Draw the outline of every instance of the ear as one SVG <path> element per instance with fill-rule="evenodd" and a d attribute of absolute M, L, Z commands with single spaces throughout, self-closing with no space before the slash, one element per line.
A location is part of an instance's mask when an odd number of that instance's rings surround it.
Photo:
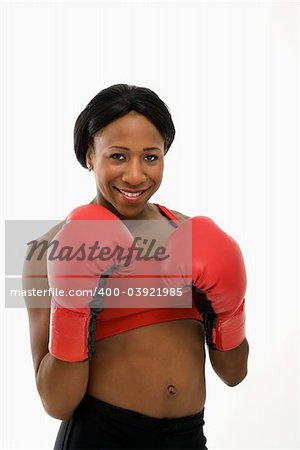
<path fill-rule="evenodd" d="M 94 149 L 91 147 L 89 147 L 86 154 L 86 163 L 87 167 L 89 167 L 93 168 L 94 166 Z"/>

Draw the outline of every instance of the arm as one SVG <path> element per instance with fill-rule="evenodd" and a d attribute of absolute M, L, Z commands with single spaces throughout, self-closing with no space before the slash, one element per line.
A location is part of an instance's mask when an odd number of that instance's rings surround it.
<path fill-rule="evenodd" d="M 48 352 L 43 358 L 39 365 L 36 375 L 36 380 L 37 388 L 41 398 L 44 408 L 49 415 L 60 420 L 67 420 L 72 414 L 74 410 L 80 402 L 86 391 L 88 383 L 89 369 L 89 361 L 82 362 L 67 362 L 59 360 Z"/>
<path fill-rule="evenodd" d="M 199 216 L 185 222 L 172 233 L 167 242 L 167 252 L 170 256 L 163 268 L 166 284 L 175 287 L 190 287 L 192 278 L 193 294 L 193 301 L 200 314 L 204 328 L 212 367 L 221 379 L 230 386 L 234 386 L 240 383 L 247 374 L 247 362 L 249 350 L 249 346 L 245 336 L 245 306 L 246 274 L 242 254 L 237 243 L 230 236 L 225 233 L 209 218 Z M 192 231 L 192 258 L 190 246 L 185 244 L 189 241 Z"/>
<path fill-rule="evenodd" d="M 51 298 L 47 296 L 43 298 L 43 308 L 34 307 L 30 297 L 25 298 L 28 313 L 31 347 L 37 389 L 46 412 L 51 416 L 58 419 L 64 420 L 68 418 L 79 403 L 85 393 L 87 387 L 89 371 L 89 365 L 88 361 L 81 363 L 69 363 L 58 360 L 48 352 L 49 330 Z M 23 289 L 49 289 L 47 278 L 47 263 L 45 254 L 41 261 L 33 258 L 29 261 L 25 260 L 23 270 Z M 60 228 L 56 227 L 51 230 L 39 240 L 45 239 L 50 241 Z M 38 274 L 40 277 L 33 277 Z"/>
<path fill-rule="evenodd" d="M 213 369 L 223 382 L 229 386 L 233 387 L 240 383 L 247 375 L 247 366 L 249 351 L 249 345 L 246 337 L 241 344 L 235 348 L 227 351 L 223 351 L 215 350 L 209 347 L 209 356 L 211 364 Z"/>

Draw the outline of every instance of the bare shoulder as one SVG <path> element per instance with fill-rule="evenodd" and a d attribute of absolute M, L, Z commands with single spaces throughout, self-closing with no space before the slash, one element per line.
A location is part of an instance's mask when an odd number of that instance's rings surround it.
<path fill-rule="evenodd" d="M 66 222 L 66 220 L 64 220 L 55 225 L 43 235 L 39 238 L 36 240 L 40 241 L 44 239 L 47 240 L 51 241 L 54 237 L 60 230 Z"/>
<path fill-rule="evenodd" d="M 34 277 L 37 275 L 41 275 L 43 278 L 47 278 L 47 254 L 46 250 L 48 245 L 55 236 L 60 230 L 64 224 L 66 220 L 60 222 L 47 231 L 44 235 L 32 239 L 30 242 L 36 244 L 33 246 L 28 245 L 26 252 L 23 268 L 23 279 Z M 34 247 L 40 251 L 33 251 Z"/>
<path fill-rule="evenodd" d="M 171 212 L 180 220 L 186 220 L 190 218 L 190 217 L 177 211 L 173 210 L 170 209 Z"/>

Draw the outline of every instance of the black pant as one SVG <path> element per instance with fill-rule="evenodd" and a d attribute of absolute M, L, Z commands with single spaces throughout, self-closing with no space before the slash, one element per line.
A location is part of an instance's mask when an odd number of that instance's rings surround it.
<path fill-rule="evenodd" d="M 147 449 L 170 449 L 177 450 L 190 449 L 207 450 L 205 437 L 203 433 L 204 417 L 204 409 L 199 413 L 183 417 L 170 419 L 166 418 L 156 418 L 144 415 L 140 413 L 112 405 L 86 394 L 69 420 L 62 422 L 56 439 L 54 450 L 77 449 Z"/>

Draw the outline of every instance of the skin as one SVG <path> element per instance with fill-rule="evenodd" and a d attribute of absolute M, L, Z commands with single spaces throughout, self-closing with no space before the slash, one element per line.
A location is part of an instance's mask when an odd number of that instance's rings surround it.
<path fill-rule="evenodd" d="M 100 400 L 153 417 L 180 417 L 200 412 L 205 404 L 205 353 L 203 324 L 197 320 L 183 319 L 145 326 L 96 341 L 96 355 L 89 361 L 72 363 L 59 360 L 48 352 L 51 296 L 45 295 L 44 304 L 48 301 L 48 307 L 37 307 L 31 304 L 31 297 L 26 298 L 29 321 L 31 347 L 37 388 L 45 410 L 50 416 L 62 420 L 68 420 L 71 416 L 86 392 Z M 154 203 L 149 203 L 150 198 L 158 189 L 162 181 L 164 165 L 163 138 L 153 124 L 145 117 L 135 112 L 131 112 L 102 129 L 95 137 L 94 144 L 87 152 L 87 162 L 94 170 L 97 194 L 90 203 L 97 203 L 104 206 L 120 218 L 129 229 L 133 236 L 141 236 L 142 229 L 144 238 L 156 238 L 156 248 L 165 245 L 167 237 L 175 229 Z M 209 356 L 212 367 L 221 380 L 229 386 L 236 386 L 247 376 L 248 343 L 246 339 L 237 348 L 224 352 L 209 349 Z M 23 270 L 23 289 L 49 289 L 46 252 L 42 260 L 25 258 Z M 125 189 L 149 189 L 139 202 L 134 204 L 124 200 L 114 187 Z M 139 227 L 140 220 L 159 220 L 160 234 L 153 236 L 155 227 Z M 36 240 L 50 242 L 65 222 L 61 223 Z M 176 211 L 172 211 L 179 220 L 186 220 L 188 217 Z M 128 151 L 109 148 L 116 145 L 127 147 Z M 144 152 L 145 147 L 156 147 L 158 149 Z"/>
<path fill-rule="evenodd" d="M 183 319 L 140 327 L 96 342 L 96 354 L 90 363 L 89 381 L 87 391 L 90 395 L 121 407 L 134 410 L 153 417 L 180 417 L 201 411 L 205 402 L 205 384 L 204 369 L 205 355 L 203 326 L 198 320 Z M 164 220 L 168 232 L 156 237 L 157 245 L 164 245 L 166 238 L 174 229 L 154 204 L 149 203 L 150 199 L 159 188 L 163 179 L 164 163 L 164 139 L 155 126 L 144 116 L 133 111 L 111 123 L 94 136 L 94 145 L 87 151 L 87 163 L 94 171 L 97 195 L 93 202 L 103 205 L 121 219 L 132 220 Z M 123 199 L 115 188 L 140 190 L 148 189 L 141 200 L 134 205 Z M 130 222 L 126 222 L 132 234 L 137 236 L 136 223 L 131 227 Z M 126 147 L 130 150 L 116 149 L 115 146 Z M 176 212 L 179 219 L 188 217 Z M 155 146 L 155 150 L 143 150 Z"/>
<path fill-rule="evenodd" d="M 104 206 L 122 219 L 129 219 L 142 220 L 153 219 L 157 217 L 157 210 L 147 202 L 159 188 L 162 182 L 164 166 L 164 139 L 153 124 L 144 116 L 133 111 L 109 124 L 94 136 L 94 145 L 87 151 L 87 163 L 92 167 L 94 172 L 97 192 L 96 202 Z M 121 198 L 115 187 L 123 189 L 148 190 L 142 201 L 135 204 L 128 203 Z M 126 147 L 130 150 L 116 149 L 115 146 Z M 142 150 L 154 146 L 155 150 Z"/>

